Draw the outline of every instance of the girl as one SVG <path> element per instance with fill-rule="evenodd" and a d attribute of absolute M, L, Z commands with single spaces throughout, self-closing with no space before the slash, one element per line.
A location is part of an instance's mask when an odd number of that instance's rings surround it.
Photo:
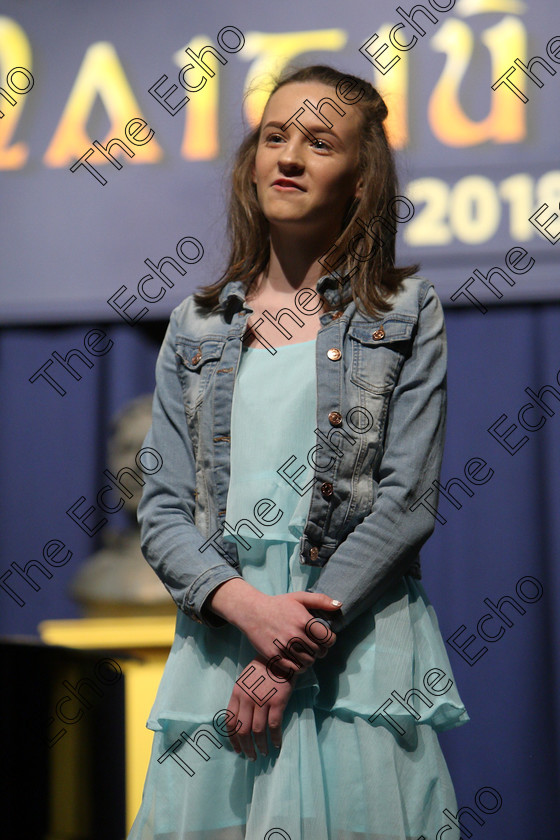
<path fill-rule="evenodd" d="M 413 276 L 417 267 L 395 267 L 395 221 L 410 218 L 412 205 L 397 193 L 395 166 L 383 125 L 388 108 L 370 83 L 325 66 L 311 66 L 282 77 L 272 90 L 259 125 L 240 146 L 234 167 L 230 212 L 231 256 L 221 280 L 188 297 L 174 310 L 157 363 L 152 427 L 144 444 L 159 451 L 164 467 L 147 479 L 139 511 L 143 551 L 178 606 L 175 638 L 147 726 L 156 732 L 142 802 L 128 840 L 410 840 L 460 837 L 442 811 L 457 813 L 456 798 L 436 732 L 467 722 L 433 609 L 420 582 L 419 549 L 433 530 L 446 412 L 446 344 L 442 307 L 430 281 Z"/>

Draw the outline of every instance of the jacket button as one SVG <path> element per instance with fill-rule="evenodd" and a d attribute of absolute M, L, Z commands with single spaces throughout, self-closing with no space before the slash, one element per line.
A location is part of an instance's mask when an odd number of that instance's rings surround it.
<path fill-rule="evenodd" d="M 374 332 L 373 331 L 372 338 L 375 340 L 380 340 L 384 338 L 385 336 L 385 332 L 383 328 L 384 327 L 381 327 Z"/>
<path fill-rule="evenodd" d="M 191 363 L 193 364 L 197 364 L 200 360 L 202 357 L 202 355 L 200 351 L 198 351 L 191 359 Z"/>
<path fill-rule="evenodd" d="M 315 561 L 318 557 L 319 553 L 319 548 L 315 547 L 311 547 L 310 550 L 309 555 L 311 560 Z"/>
<path fill-rule="evenodd" d="M 333 487 L 332 483 L 328 482 L 324 482 L 321 486 L 321 491 L 322 495 L 326 498 L 329 498 L 333 493 Z"/>
<path fill-rule="evenodd" d="M 342 423 L 342 414 L 337 411 L 331 411 L 328 415 L 329 422 L 334 426 L 340 426 Z"/>
<path fill-rule="evenodd" d="M 327 351 L 327 355 L 329 359 L 334 360 L 338 360 L 341 358 L 342 354 L 339 348 L 331 348 Z"/>
<path fill-rule="evenodd" d="M 332 313 L 332 320 L 337 319 L 343 315 L 344 314 L 343 311 L 337 311 Z"/>

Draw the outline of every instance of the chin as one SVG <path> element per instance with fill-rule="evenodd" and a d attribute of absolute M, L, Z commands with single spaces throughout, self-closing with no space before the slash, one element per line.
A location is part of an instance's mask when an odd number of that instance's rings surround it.
<path fill-rule="evenodd" d="M 267 216 L 269 225 L 278 227 L 279 228 L 296 226 L 302 228 L 306 224 L 306 220 L 299 217 L 290 216 L 272 215 Z"/>

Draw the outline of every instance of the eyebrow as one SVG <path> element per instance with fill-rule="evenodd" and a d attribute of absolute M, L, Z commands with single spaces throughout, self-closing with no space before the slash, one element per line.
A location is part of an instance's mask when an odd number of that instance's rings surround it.
<path fill-rule="evenodd" d="M 342 143 L 342 139 L 336 132 L 322 124 L 316 124 L 313 126 L 304 126 L 311 134 L 315 135 L 323 133 L 330 134 L 332 135 Z M 286 121 L 282 123 L 278 121 L 268 121 L 262 128 L 263 131 L 270 127 L 282 128 Z"/>

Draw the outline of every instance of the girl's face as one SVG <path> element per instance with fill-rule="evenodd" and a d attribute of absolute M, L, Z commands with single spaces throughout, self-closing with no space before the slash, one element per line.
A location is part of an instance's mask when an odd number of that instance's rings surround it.
<path fill-rule="evenodd" d="M 263 115 L 253 171 L 253 181 L 256 185 L 258 200 L 263 213 L 271 225 L 283 229 L 304 229 L 310 234 L 336 238 L 349 200 L 361 196 L 362 180 L 359 175 L 358 162 L 360 134 L 360 116 L 356 107 L 339 101 L 334 87 L 318 82 L 298 82 L 285 85 L 269 98 Z M 315 108 L 326 96 L 334 101 L 344 115 L 339 114 L 328 104 L 321 105 L 321 114 L 334 127 L 328 128 L 303 101 L 308 99 Z M 282 127 L 301 108 L 305 109 L 297 119 L 316 139 L 309 139 L 294 122 L 283 131 Z"/>

